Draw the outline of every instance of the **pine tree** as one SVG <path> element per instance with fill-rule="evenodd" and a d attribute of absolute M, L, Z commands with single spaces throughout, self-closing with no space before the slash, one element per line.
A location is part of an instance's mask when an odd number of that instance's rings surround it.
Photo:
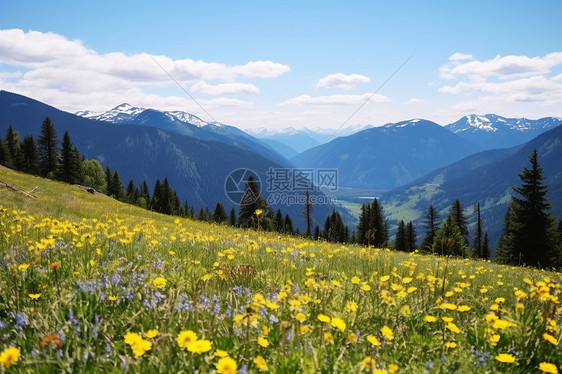
<path fill-rule="evenodd" d="M 136 200 L 134 197 L 135 191 L 135 187 L 133 179 L 131 178 L 128 183 L 125 195 L 126 196 L 126 200 L 127 202 L 132 204 L 136 202 Z"/>
<path fill-rule="evenodd" d="M 370 212 L 369 211 L 369 204 L 363 203 L 361 209 L 359 216 L 359 221 L 357 229 L 356 237 L 358 244 L 363 244 L 363 245 L 368 243 L 368 239 L 369 221 Z"/>
<path fill-rule="evenodd" d="M 9 161 L 8 156 L 8 152 L 7 147 L 4 140 L 0 137 L 0 164 L 7 166 L 7 164 Z"/>
<path fill-rule="evenodd" d="M 434 206 L 430 204 L 427 214 L 423 222 L 424 227 L 426 230 L 424 239 L 422 240 L 421 249 L 427 251 L 432 251 L 435 236 L 437 231 L 439 227 L 439 216 L 437 211 Z"/>
<path fill-rule="evenodd" d="M 228 220 L 228 216 L 224 207 L 220 202 L 217 202 L 212 217 L 213 215 L 213 221 L 220 224 L 225 222 Z"/>
<path fill-rule="evenodd" d="M 112 186 L 111 184 L 112 178 L 112 174 L 111 170 L 109 166 L 107 166 L 105 171 L 106 185 L 106 190 L 105 192 L 107 196 L 111 196 L 113 192 Z"/>
<path fill-rule="evenodd" d="M 232 207 L 230 212 L 229 221 L 230 226 L 235 227 L 237 226 L 237 220 L 236 213 L 234 207 Z"/>
<path fill-rule="evenodd" d="M 330 242 L 346 242 L 348 239 L 348 232 L 340 214 L 334 210 L 326 219 L 324 227 L 323 236 L 324 239 Z"/>
<path fill-rule="evenodd" d="M 406 251 L 411 252 L 415 250 L 416 249 L 417 235 L 412 221 L 409 221 L 409 222 L 406 226 L 405 234 L 406 238 Z"/>
<path fill-rule="evenodd" d="M 560 252 L 557 241 L 558 237 L 555 218 L 549 213 L 550 205 L 546 196 L 548 188 L 544 183 L 543 171 L 538 162 L 537 152 L 535 148 L 529 157 L 531 165 L 530 169 L 525 168 L 519 176 L 522 181 L 521 186 L 512 189 L 517 194 L 513 196 L 510 204 L 512 212 L 508 218 L 507 214 L 504 223 L 504 232 L 498 246 L 497 261 L 514 265 L 519 264 L 540 267 L 557 267 L 560 263 Z"/>
<path fill-rule="evenodd" d="M 312 218 L 312 205 L 309 193 L 307 189 L 305 196 L 304 212 L 303 210 L 306 226 L 306 230 L 305 234 L 306 238 L 311 236 Z"/>
<path fill-rule="evenodd" d="M 468 229 L 468 221 L 464 213 L 463 208 L 461 204 L 459 199 L 456 199 L 453 203 L 451 209 L 452 214 L 456 224 L 465 240 L 465 244 L 467 245 L 469 244 L 468 237 L 469 232 Z"/>
<path fill-rule="evenodd" d="M 283 232 L 284 224 L 283 217 L 282 213 L 280 209 L 278 209 L 275 216 L 274 223 L 274 227 L 275 231 L 279 232 Z"/>
<path fill-rule="evenodd" d="M 22 171 L 32 174 L 36 174 L 39 172 L 38 155 L 37 148 L 33 137 L 30 135 L 25 137 L 22 143 L 22 163 L 21 167 Z"/>
<path fill-rule="evenodd" d="M 489 260 L 490 259 L 490 255 L 491 253 L 489 243 L 488 234 L 489 233 L 485 232 L 481 250 L 481 258 L 485 260 Z"/>
<path fill-rule="evenodd" d="M 395 249 L 398 251 L 406 251 L 407 246 L 405 224 L 403 220 L 400 220 L 397 228 L 395 242 Z"/>
<path fill-rule="evenodd" d="M 56 166 L 58 151 L 58 138 L 56 130 L 49 117 L 46 117 L 42 124 L 39 137 L 37 141 L 37 145 L 39 160 L 42 170 L 42 174 L 46 176 L 53 175 Z"/>
<path fill-rule="evenodd" d="M 76 154 L 77 150 L 74 149 L 68 132 L 64 133 L 62 145 L 57 161 L 57 165 L 55 171 L 55 175 L 57 179 L 72 184 L 81 183 L 81 165 L 80 156 Z"/>
<path fill-rule="evenodd" d="M 458 227 L 452 212 L 450 212 L 444 224 L 437 230 L 433 245 L 433 252 L 443 255 L 450 255 L 463 257 L 467 257 L 469 253 L 469 250 L 459 228 Z"/>
<path fill-rule="evenodd" d="M 240 203 L 239 224 L 242 227 L 256 227 L 257 221 L 255 214 L 256 210 L 260 209 L 263 211 L 267 210 L 267 202 L 261 195 L 260 187 L 258 181 L 251 175 L 247 178 L 245 190 Z"/>
<path fill-rule="evenodd" d="M 292 221 L 289 215 L 287 214 L 285 215 L 284 224 L 284 233 L 291 234 L 292 234 L 294 230 Z"/>
<path fill-rule="evenodd" d="M 386 246 L 388 242 L 388 231 L 386 221 L 384 217 L 382 204 L 379 203 L 377 199 L 375 199 L 371 204 L 369 211 L 370 220 L 369 221 L 369 230 L 373 230 L 370 234 L 373 238 L 370 244 L 378 248 L 382 248 Z"/>
<path fill-rule="evenodd" d="M 483 258 L 482 243 L 482 238 L 483 234 L 482 223 L 480 208 L 480 204 L 478 201 L 475 207 L 475 212 L 477 216 L 476 225 L 474 234 L 473 247 L 473 252 L 474 256 L 479 258 Z"/>
<path fill-rule="evenodd" d="M 121 201 L 123 199 L 124 193 L 124 188 L 120 177 L 117 170 L 115 170 L 112 177 L 111 182 L 111 187 L 112 191 L 111 196 L 112 196 L 117 200 Z"/>
<path fill-rule="evenodd" d="M 314 238 L 315 240 L 319 240 L 320 236 L 320 230 L 318 225 L 316 225 L 314 232 Z"/>
<path fill-rule="evenodd" d="M 16 170 L 20 170 L 23 162 L 22 146 L 20 137 L 16 130 L 10 125 L 6 133 L 6 137 L 5 141 L 7 152 L 7 161 L 6 166 Z"/>

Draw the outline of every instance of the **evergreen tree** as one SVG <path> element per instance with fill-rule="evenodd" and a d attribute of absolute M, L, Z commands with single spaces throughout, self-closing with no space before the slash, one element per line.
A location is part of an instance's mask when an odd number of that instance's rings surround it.
<path fill-rule="evenodd" d="M 368 240 L 368 236 L 367 232 L 369 229 L 369 204 L 363 203 L 361 209 L 359 216 L 359 221 L 357 229 L 356 240 L 358 244 L 367 244 Z"/>
<path fill-rule="evenodd" d="M 314 233 L 314 238 L 315 240 L 319 240 L 320 236 L 320 230 L 318 225 L 316 225 Z"/>
<path fill-rule="evenodd" d="M 131 178 L 128 183 L 125 195 L 126 196 L 126 200 L 127 202 L 132 204 L 136 203 L 136 200 L 134 195 L 135 193 L 135 187 L 133 179 Z"/>
<path fill-rule="evenodd" d="M 417 235 L 414 227 L 412 221 L 408 221 L 410 222 L 406 225 L 405 233 L 406 239 L 406 251 L 411 252 L 412 252 L 416 249 Z"/>
<path fill-rule="evenodd" d="M 397 228 L 395 242 L 395 249 L 398 251 L 406 251 L 407 246 L 407 242 L 405 224 L 403 220 L 400 220 Z"/>
<path fill-rule="evenodd" d="M 558 234 L 556 228 L 556 222 L 553 216 L 548 213 L 550 205 L 546 197 L 548 186 L 544 184 L 543 170 L 538 163 L 537 152 L 535 148 L 529 157 L 531 165 L 530 169 L 525 168 L 519 175 L 522 181 L 521 186 L 512 188 L 517 196 L 512 196 L 510 216 L 504 221 L 504 232 L 498 244 L 497 261 L 514 265 L 519 264 L 540 267 L 557 267 L 560 263 L 560 250 L 558 246 Z"/>
<path fill-rule="evenodd" d="M 255 214 L 256 210 L 260 209 L 265 212 L 268 209 L 267 202 L 261 195 L 260 187 L 258 182 L 251 174 L 246 181 L 245 191 L 240 202 L 239 223 L 240 227 L 257 227 L 257 218 Z"/>
<path fill-rule="evenodd" d="M 22 163 L 21 167 L 22 171 L 32 174 L 38 174 L 39 171 L 38 156 L 37 148 L 35 144 L 34 138 L 30 135 L 25 137 L 22 143 Z"/>
<path fill-rule="evenodd" d="M 483 246 L 482 240 L 483 232 L 481 215 L 480 208 L 480 204 L 478 201 L 475 207 L 475 212 L 477 216 L 476 225 L 474 234 L 473 247 L 473 252 L 474 256 L 479 258 L 483 258 L 482 244 Z"/>
<path fill-rule="evenodd" d="M 235 227 L 237 226 L 237 219 L 235 209 L 236 208 L 232 207 L 230 212 L 229 221 L 230 226 Z"/>
<path fill-rule="evenodd" d="M 283 232 L 284 226 L 283 216 L 282 213 L 280 209 L 278 209 L 275 216 L 274 223 L 274 227 L 275 231 L 279 232 Z"/>
<path fill-rule="evenodd" d="M 292 221 L 288 214 L 285 215 L 284 224 L 284 232 L 288 234 L 292 234 L 294 230 Z"/>
<path fill-rule="evenodd" d="M 228 216 L 225 207 L 219 202 L 217 202 L 212 216 L 213 216 L 214 223 L 215 222 L 220 224 L 225 222 L 228 220 Z"/>
<path fill-rule="evenodd" d="M 6 137 L 5 141 L 7 152 L 7 161 L 6 166 L 16 170 L 20 170 L 23 162 L 22 146 L 20 137 L 16 130 L 10 125 L 6 133 Z"/>
<path fill-rule="evenodd" d="M 64 133 L 62 145 L 57 161 L 55 172 L 56 179 L 72 184 L 82 183 L 81 172 L 81 163 L 80 156 L 76 154 L 77 150 L 74 149 L 68 132 Z"/>
<path fill-rule="evenodd" d="M 120 177 L 117 170 L 115 170 L 112 177 L 111 182 L 111 187 L 112 191 L 111 196 L 120 201 L 122 200 L 125 192 L 124 193 L 124 188 Z"/>
<path fill-rule="evenodd" d="M 56 130 L 49 117 L 46 117 L 42 124 L 39 137 L 37 141 L 37 145 L 39 160 L 42 170 L 42 174 L 46 176 L 52 175 L 54 174 L 57 162 L 58 148 L 58 138 Z"/>
<path fill-rule="evenodd" d="M 468 229 L 468 221 L 464 213 L 463 208 L 461 204 L 459 199 L 456 199 L 453 203 L 451 209 L 452 214 L 456 224 L 465 240 L 465 244 L 467 245 L 469 244 L 468 237 L 469 232 Z"/>
<path fill-rule="evenodd" d="M 490 255 L 491 253 L 489 243 L 488 234 L 486 231 L 484 234 L 484 238 L 482 243 L 481 254 L 481 258 L 485 260 L 489 260 L 490 259 Z"/>
<path fill-rule="evenodd" d="M 469 250 L 462 235 L 460 230 L 457 225 L 452 212 L 450 212 L 444 224 L 437 230 L 433 245 L 433 252 L 443 255 L 450 255 L 463 257 L 467 257 L 469 253 Z"/>
<path fill-rule="evenodd" d="M 112 174 L 111 170 L 109 166 L 107 166 L 105 171 L 106 185 L 106 190 L 105 192 L 107 196 L 111 196 L 113 192 L 113 189 L 111 184 L 112 178 Z"/>
<path fill-rule="evenodd" d="M 7 166 L 8 162 L 9 162 L 8 157 L 8 152 L 7 147 L 4 140 L 0 137 L 0 164 Z"/>
<path fill-rule="evenodd" d="M 334 210 L 326 219 L 324 227 L 323 238 L 330 242 L 346 242 L 348 239 L 348 232 L 340 214 Z"/>
<path fill-rule="evenodd" d="M 304 210 L 303 212 L 305 220 L 306 226 L 306 230 L 305 235 L 306 237 L 310 237 L 312 233 L 311 234 L 312 220 L 312 204 L 310 198 L 309 192 L 307 189 L 305 196 L 305 201 Z"/>
<path fill-rule="evenodd" d="M 427 214 L 423 222 L 424 227 L 426 231 L 425 230 L 425 235 L 422 241 L 421 249 L 425 251 L 432 251 L 435 236 L 437 231 L 439 227 L 439 218 L 438 213 L 434 206 L 430 204 Z"/>
<path fill-rule="evenodd" d="M 379 203 L 377 199 L 375 199 L 371 204 L 369 211 L 370 220 L 369 221 L 369 230 L 373 230 L 370 234 L 373 238 L 370 244 L 378 248 L 382 248 L 386 246 L 388 241 L 388 231 L 386 221 L 384 217 L 382 204 Z"/>

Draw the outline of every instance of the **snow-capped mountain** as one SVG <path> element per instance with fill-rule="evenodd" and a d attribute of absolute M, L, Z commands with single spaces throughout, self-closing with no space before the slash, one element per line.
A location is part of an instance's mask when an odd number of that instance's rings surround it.
<path fill-rule="evenodd" d="M 535 120 L 524 118 L 507 118 L 493 114 L 479 115 L 472 114 L 463 117 L 457 121 L 446 126 L 445 127 L 451 131 L 487 149 L 511 147 L 529 141 L 540 134 L 553 128 L 562 123 L 562 119 L 555 117 L 547 117 Z"/>

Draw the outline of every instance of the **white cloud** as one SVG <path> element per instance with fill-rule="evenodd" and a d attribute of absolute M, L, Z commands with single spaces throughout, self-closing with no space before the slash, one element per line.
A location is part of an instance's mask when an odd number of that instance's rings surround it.
<path fill-rule="evenodd" d="M 454 79 L 460 76 L 465 76 L 477 78 L 494 77 L 501 79 L 510 79 L 541 74 L 548 74 L 553 67 L 562 64 L 562 52 L 554 52 L 541 57 L 515 56 L 508 56 L 502 57 L 498 55 L 493 59 L 484 61 L 473 60 L 468 62 L 460 63 L 458 59 L 448 64 L 441 66 L 440 71 L 440 76 L 445 79 Z M 457 54 L 450 56 L 450 59 Z"/>
<path fill-rule="evenodd" d="M 193 85 L 190 90 L 192 92 L 204 94 L 209 95 L 213 95 L 234 94 L 245 93 L 256 94 L 260 92 L 258 87 L 252 84 L 246 83 L 226 83 L 214 85 L 210 85 L 203 81 L 200 81 Z"/>
<path fill-rule="evenodd" d="M 291 105 L 348 105 L 352 104 L 356 105 L 361 104 L 367 100 L 378 103 L 388 102 L 391 100 L 383 95 L 366 93 L 361 95 L 333 95 L 312 97 L 308 95 L 302 95 L 285 101 L 280 104 L 284 106 Z"/>
<path fill-rule="evenodd" d="M 449 58 L 450 61 L 455 61 L 468 60 L 472 60 L 473 58 L 474 57 L 470 54 L 456 53 L 452 55 Z"/>
<path fill-rule="evenodd" d="M 354 88 L 357 84 L 362 83 L 366 83 L 370 81 L 370 78 L 366 76 L 358 74 L 352 74 L 348 75 L 340 73 L 335 73 L 322 78 L 318 81 L 316 86 L 317 88 L 326 87 L 336 87 L 346 89 L 350 89 Z"/>
<path fill-rule="evenodd" d="M 421 99 L 413 97 L 414 98 L 409 99 L 407 103 L 410 104 L 417 104 L 424 103 L 427 101 L 422 99 Z"/>
<path fill-rule="evenodd" d="M 238 78 L 275 78 L 291 70 L 290 66 L 270 61 L 251 61 L 242 65 L 229 65 L 221 63 L 187 59 L 172 59 L 166 56 L 152 56 L 146 53 L 128 55 L 121 52 L 101 53 L 86 47 L 80 40 L 71 40 L 60 34 L 13 29 L 0 31 L 0 63 L 23 72 L 0 72 L 0 87 L 44 101 L 65 110 L 77 110 L 81 109 L 106 110 L 124 101 L 142 105 L 149 101 L 148 107 L 156 107 L 154 100 L 163 104 L 168 108 L 177 106 L 180 102 L 185 105 L 187 101 L 176 98 L 164 98 L 146 93 L 152 88 L 167 86 L 177 89 L 175 79 L 182 84 L 195 84 L 195 91 L 212 95 L 243 93 L 259 93 L 259 89 L 253 84 L 234 82 Z M 219 98 L 208 101 L 208 105 L 245 106 L 253 104 L 242 100 Z M 209 81 L 227 82 L 212 85 Z M 108 102 L 109 97 L 116 101 Z"/>

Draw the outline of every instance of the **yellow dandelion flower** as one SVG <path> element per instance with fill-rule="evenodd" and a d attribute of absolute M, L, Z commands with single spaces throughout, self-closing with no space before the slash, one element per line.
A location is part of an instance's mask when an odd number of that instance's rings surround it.
<path fill-rule="evenodd" d="M 397 372 L 399 370 L 399 366 L 395 364 L 389 364 L 388 367 L 388 372 L 392 374 Z"/>
<path fill-rule="evenodd" d="M 385 337 L 390 341 L 394 339 L 394 335 L 392 331 L 389 327 L 385 325 L 380 330 Z"/>
<path fill-rule="evenodd" d="M 541 362 L 539 365 L 539 370 L 540 370 L 545 373 L 554 374 L 558 374 L 558 370 L 556 365 L 549 363 L 545 362 Z"/>
<path fill-rule="evenodd" d="M 557 345 L 558 343 L 557 339 L 553 336 L 545 332 L 542 336 L 544 340 L 554 345 Z"/>
<path fill-rule="evenodd" d="M 28 295 L 32 300 L 36 300 L 40 298 L 39 297 L 42 295 L 40 294 L 28 294 Z"/>
<path fill-rule="evenodd" d="M 513 326 L 515 326 L 516 325 L 508 321 L 500 319 L 497 319 L 497 320 L 493 322 L 493 327 L 497 329 L 502 329 L 507 328 Z"/>
<path fill-rule="evenodd" d="M 115 301 L 119 299 L 119 297 L 117 296 L 108 296 L 108 299 L 111 301 Z"/>
<path fill-rule="evenodd" d="M 153 282 L 156 287 L 159 288 L 164 288 L 167 282 L 167 280 L 165 278 L 161 277 L 157 277 Z"/>
<path fill-rule="evenodd" d="M 458 306 L 457 310 L 461 312 L 465 312 L 470 310 L 472 308 L 466 305 L 461 305 L 459 306 Z"/>
<path fill-rule="evenodd" d="M 9 347 L 4 350 L 0 355 L 0 364 L 6 368 L 10 367 L 18 361 L 20 357 L 20 350 L 17 348 L 13 347 Z"/>
<path fill-rule="evenodd" d="M 229 355 L 228 352 L 224 351 L 225 350 L 216 349 L 216 350 L 213 355 L 213 356 L 221 358 L 226 357 Z"/>
<path fill-rule="evenodd" d="M 184 331 L 186 330 L 182 331 L 178 334 L 177 339 L 178 345 L 182 348 L 187 348 L 187 346 L 197 340 L 197 336 L 196 333 L 190 330 Z"/>
<path fill-rule="evenodd" d="M 253 362 L 257 367 L 259 371 L 267 372 L 268 371 L 268 367 L 266 362 L 264 358 L 261 355 L 254 358 Z"/>
<path fill-rule="evenodd" d="M 334 339 L 332 333 L 330 332 L 325 332 L 324 335 L 324 339 L 327 343 L 332 344 L 334 343 Z"/>
<path fill-rule="evenodd" d="M 368 369 L 371 370 L 375 369 L 376 361 L 371 357 L 366 357 L 362 360 L 361 365 L 364 369 Z"/>
<path fill-rule="evenodd" d="M 300 332 L 301 334 L 305 334 L 309 332 L 310 331 L 310 327 L 306 325 L 302 325 L 301 327 L 300 325 Z"/>
<path fill-rule="evenodd" d="M 429 315 L 426 315 L 424 318 L 425 321 L 429 323 L 431 323 L 436 322 L 437 318 L 433 316 Z"/>
<path fill-rule="evenodd" d="M 439 305 L 439 309 L 440 308 L 444 310 L 453 310 L 457 309 L 457 306 L 455 304 L 449 303 L 443 303 Z"/>
<path fill-rule="evenodd" d="M 350 333 L 347 338 L 350 343 L 357 343 L 358 339 L 357 335 L 353 333 Z"/>
<path fill-rule="evenodd" d="M 443 315 L 442 320 L 445 322 L 452 322 L 454 319 L 455 318 L 444 316 Z"/>
<path fill-rule="evenodd" d="M 331 320 L 332 319 L 328 316 L 323 314 L 319 314 L 317 318 L 318 318 L 318 320 L 322 322 L 329 323 Z"/>
<path fill-rule="evenodd" d="M 374 346 L 380 346 L 381 344 L 379 340 L 373 335 L 368 335 L 367 337 L 367 341 L 368 341 Z"/>
<path fill-rule="evenodd" d="M 354 276 L 353 278 L 352 276 L 351 282 L 354 284 L 359 284 L 360 282 L 360 278 L 356 276 Z"/>
<path fill-rule="evenodd" d="M 365 283 L 362 287 L 363 291 L 370 291 L 371 289 L 370 285 L 366 284 Z"/>
<path fill-rule="evenodd" d="M 259 336 L 257 339 L 257 343 L 262 347 L 267 348 L 270 344 L 268 340 L 266 338 Z"/>
<path fill-rule="evenodd" d="M 354 301 L 348 301 L 346 304 L 346 309 L 349 311 L 353 312 L 357 311 L 358 307 L 358 304 Z"/>
<path fill-rule="evenodd" d="M 331 322 L 332 326 L 338 329 L 343 333 L 344 332 L 346 328 L 346 324 L 342 319 L 335 317 L 331 319 Z"/>
<path fill-rule="evenodd" d="M 516 358 L 511 354 L 502 353 L 497 355 L 494 358 L 498 361 L 504 363 L 511 363 L 515 362 Z"/>
<path fill-rule="evenodd" d="M 212 344 L 213 343 L 208 340 L 197 340 L 193 342 L 192 342 L 187 345 L 187 350 L 194 353 L 201 354 L 210 351 L 212 348 Z"/>
<path fill-rule="evenodd" d="M 18 267 L 18 270 L 27 270 L 29 268 L 30 264 L 26 263 L 22 264 L 21 263 Z"/>
<path fill-rule="evenodd" d="M 455 342 L 446 342 L 445 345 L 446 349 L 447 348 L 453 349 L 457 347 L 457 343 Z"/>
<path fill-rule="evenodd" d="M 157 336 L 159 332 L 159 331 L 155 329 L 150 329 L 152 330 L 148 330 L 145 334 L 147 338 L 153 338 Z"/>
<path fill-rule="evenodd" d="M 235 360 L 229 357 L 224 357 L 219 360 L 216 364 L 217 373 L 220 374 L 236 374 L 237 370 L 237 364 Z"/>
<path fill-rule="evenodd" d="M 454 333 L 460 333 L 460 329 L 452 322 L 448 322 L 446 326 L 447 328 L 448 329 Z"/>

